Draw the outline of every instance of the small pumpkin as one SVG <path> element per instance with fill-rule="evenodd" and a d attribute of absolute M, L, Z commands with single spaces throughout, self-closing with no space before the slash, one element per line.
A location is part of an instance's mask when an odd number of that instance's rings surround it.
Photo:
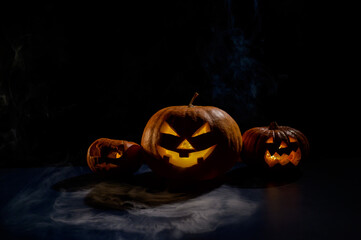
<path fill-rule="evenodd" d="M 172 106 L 160 110 L 151 117 L 144 130 L 142 137 L 141 144 L 146 153 L 150 156 L 146 162 L 152 170 L 160 175 L 168 178 L 190 180 L 200 180 L 211 179 L 222 174 L 231 168 L 239 158 L 242 146 L 242 138 L 240 130 L 237 124 L 229 114 L 219 108 L 211 106 L 194 106 L 192 103 L 199 93 L 196 93 L 188 106 Z"/>
<path fill-rule="evenodd" d="M 96 140 L 92 143 L 88 149 L 87 156 L 87 162 L 89 167 L 93 172 L 98 173 L 107 173 L 108 175 L 117 174 L 130 174 L 138 170 L 141 165 L 141 146 L 135 143 L 122 140 L 116 140 L 105 138 L 101 138 Z"/>
<path fill-rule="evenodd" d="M 257 127 L 247 130 L 243 135 L 243 143 L 244 145 L 242 155 L 242 160 L 249 165 L 268 168 L 279 168 L 280 166 L 284 168 L 288 167 L 295 168 L 299 166 L 301 159 L 305 159 L 308 155 L 309 151 L 309 143 L 305 135 L 298 130 L 287 126 L 278 126 L 277 122 L 273 122 L 267 127 Z"/>

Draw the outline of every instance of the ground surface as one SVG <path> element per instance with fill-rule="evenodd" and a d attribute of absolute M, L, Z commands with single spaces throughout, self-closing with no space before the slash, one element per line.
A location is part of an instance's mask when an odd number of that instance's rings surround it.
<path fill-rule="evenodd" d="M 357 168 L 344 165 L 326 167 L 321 164 L 325 159 L 315 166 L 307 167 L 300 177 L 283 181 L 276 181 L 260 178 L 248 173 L 244 166 L 238 166 L 223 179 L 206 183 L 172 187 L 157 177 L 146 167 L 142 167 L 132 179 L 104 179 L 94 176 L 87 167 L 17 168 L 0 170 L 1 216 L 0 223 L 1 239 L 159 239 L 360 239 L 360 189 L 361 183 Z M 346 159 L 342 162 L 359 161 L 356 159 Z"/>

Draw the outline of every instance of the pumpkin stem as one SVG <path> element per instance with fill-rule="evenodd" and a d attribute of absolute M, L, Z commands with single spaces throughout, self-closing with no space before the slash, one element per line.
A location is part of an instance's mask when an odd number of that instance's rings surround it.
<path fill-rule="evenodd" d="M 190 102 L 188 106 L 189 107 L 193 107 L 193 103 L 195 99 L 199 94 L 200 93 L 196 92 L 195 93 Z"/>
<path fill-rule="evenodd" d="M 275 122 L 271 122 L 268 128 L 270 129 L 268 130 L 275 130 L 279 128 L 279 124 L 278 126 L 277 122 L 273 121 Z"/>

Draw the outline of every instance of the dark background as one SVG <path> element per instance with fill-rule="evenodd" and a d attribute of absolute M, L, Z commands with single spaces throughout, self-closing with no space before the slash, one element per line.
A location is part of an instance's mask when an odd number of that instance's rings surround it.
<path fill-rule="evenodd" d="M 252 0 L 241 1 L 178 0 L 174 1 L 128 1 L 115 4 L 98 3 L 76 4 L 48 3 L 44 4 L 22 3 L 1 4 L 0 65 L 0 167 L 9 167 L 56 165 L 61 164 L 84 165 L 87 147 L 97 138 L 104 137 L 140 142 L 143 129 L 149 118 L 158 110 L 167 106 L 188 104 L 195 91 L 200 93 L 195 105 L 212 105 L 226 110 L 238 123 L 242 132 L 252 127 L 268 125 L 272 121 L 299 129 L 310 139 L 313 161 L 320 161 L 326 157 L 338 165 L 341 158 L 359 157 L 358 146 L 359 82 L 357 40 L 356 15 L 353 6 L 323 4 L 312 1 L 276 1 Z"/>

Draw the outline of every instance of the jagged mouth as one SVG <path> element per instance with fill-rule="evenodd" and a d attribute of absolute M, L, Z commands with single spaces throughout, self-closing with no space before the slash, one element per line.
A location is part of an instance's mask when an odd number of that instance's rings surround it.
<path fill-rule="evenodd" d="M 278 152 L 275 152 L 272 156 L 271 154 L 268 149 L 267 149 L 264 157 L 267 164 L 271 167 L 275 166 L 277 164 L 281 164 L 282 166 L 288 164 L 290 161 L 293 165 L 297 166 L 299 163 L 301 159 L 301 152 L 300 148 L 296 148 L 298 149 L 295 151 L 292 150 L 290 154 L 283 153 L 281 156 Z"/>
<path fill-rule="evenodd" d="M 209 156 L 213 151 L 216 146 L 217 145 L 214 145 L 204 150 L 186 153 L 181 153 L 169 150 L 164 148 L 160 146 L 157 146 L 158 153 L 159 153 L 162 158 L 163 159 L 173 165 L 178 167 L 185 168 L 191 167 L 197 164 L 200 164 L 204 162 Z"/>

